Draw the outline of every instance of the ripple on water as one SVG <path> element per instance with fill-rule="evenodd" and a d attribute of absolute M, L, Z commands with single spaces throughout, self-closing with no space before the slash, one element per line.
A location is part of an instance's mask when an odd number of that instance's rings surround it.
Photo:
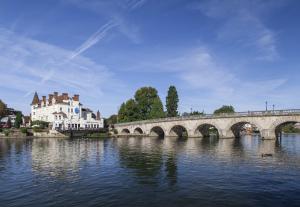
<path fill-rule="evenodd" d="M 300 202 L 299 198 L 300 188 L 300 136 L 285 136 L 280 143 L 273 141 L 263 141 L 258 137 L 245 137 L 241 139 L 231 139 L 219 140 L 215 138 L 203 139 L 199 138 L 182 140 L 174 138 L 157 139 L 153 138 L 133 138 L 96 140 L 86 139 L 67 140 L 61 139 L 24 139 L 0 140 L 0 200 L 1 206 L 152 206 L 279 206 L 298 206 Z M 272 157 L 262 157 L 261 153 L 271 153 Z"/>

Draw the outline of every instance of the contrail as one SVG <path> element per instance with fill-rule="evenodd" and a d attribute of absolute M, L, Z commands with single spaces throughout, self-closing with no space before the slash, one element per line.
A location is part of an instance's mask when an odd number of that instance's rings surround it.
<path fill-rule="evenodd" d="M 97 31 L 88 39 L 79 47 L 75 50 L 69 58 L 68 61 L 72 60 L 73 59 L 85 51 L 89 48 L 97 43 L 106 36 L 107 32 L 118 25 L 118 24 L 112 21 L 111 20 L 97 30 L 99 31 Z"/>
<path fill-rule="evenodd" d="M 134 1 L 130 1 L 129 0 L 128 5 L 131 11 L 132 10 L 133 10 L 140 7 L 144 4 L 145 4 L 147 0 L 132 0 Z"/>

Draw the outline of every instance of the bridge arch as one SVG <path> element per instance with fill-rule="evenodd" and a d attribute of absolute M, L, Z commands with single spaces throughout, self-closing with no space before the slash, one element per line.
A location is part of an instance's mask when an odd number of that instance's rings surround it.
<path fill-rule="evenodd" d="M 204 137 L 208 137 L 212 135 L 217 135 L 215 136 L 219 137 L 219 132 L 220 130 L 214 125 L 209 123 L 206 123 L 198 125 L 194 132 L 195 136 Z"/>
<path fill-rule="evenodd" d="M 185 127 L 181 125 L 176 125 L 172 127 L 171 128 L 169 131 L 169 135 L 172 136 L 181 138 L 182 137 L 188 137 L 188 132 L 186 128 L 187 127 Z"/>
<path fill-rule="evenodd" d="M 288 119 L 286 120 L 282 120 L 274 122 L 271 128 L 275 134 L 275 137 L 280 137 L 282 132 L 283 127 L 284 127 L 289 124 L 293 124 L 300 123 L 300 120 L 294 119 Z"/>
<path fill-rule="evenodd" d="M 136 127 L 138 128 L 135 128 L 133 133 L 136 134 L 143 134 L 144 133 L 142 129 L 140 127 Z"/>
<path fill-rule="evenodd" d="M 254 133 L 256 132 L 260 134 L 261 132 L 261 130 L 257 124 L 244 120 L 242 121 L 240 121 L 233 124 L 231 124 L 230 129 L 232 132 L 235 138 L 239 138 L 244 134 Z"/>
<path fill-rule="evenodd" d="M 153 126 L 155 127 L 152 127 L 150 131 L 149 136 L 163 138 L 165 137 L 165 131 L 162 127 L 158 126 Z"/>
<path fill-rule="evenodd" d="M 124 134 L 130 134 L 130 133 L 129 129 L 125 128 L 123 129 L 122 129 L 121 133 Z"/>

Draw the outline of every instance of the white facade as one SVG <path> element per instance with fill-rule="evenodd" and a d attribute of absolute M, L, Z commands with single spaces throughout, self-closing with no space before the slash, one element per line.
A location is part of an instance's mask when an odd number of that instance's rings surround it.
<path fill-rule="evenodd" d="M 80 129 L 93 128 L 91 129 L 99 128 L 103 128 L 103 120 L 100 116 L 100 114 L 98 111 L 97 116 L 89 109 L 83 108 L 81 103 L 79 101 L 79 95 L 75 95 L 71 98 L 65 93 L 59 96 L 55 91 L 54 95 L 50 94 L 48 100 L 44 95 L 40 101 L 36 93 L 32 102 L 31 107 L 31 120 L 35 121 L 39 120 L 48 122 L 52 125 L 52 129 L 63 129 L 61 130 L 70 129 Z"/>

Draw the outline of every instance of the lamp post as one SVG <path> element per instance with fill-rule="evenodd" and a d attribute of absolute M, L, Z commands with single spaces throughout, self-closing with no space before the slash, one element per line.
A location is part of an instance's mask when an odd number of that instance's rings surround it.
<path fill-rule="evenodd" d="M 267 101 L 265 102 L 266 112 L 268 111 L 268 102 Z"/>

